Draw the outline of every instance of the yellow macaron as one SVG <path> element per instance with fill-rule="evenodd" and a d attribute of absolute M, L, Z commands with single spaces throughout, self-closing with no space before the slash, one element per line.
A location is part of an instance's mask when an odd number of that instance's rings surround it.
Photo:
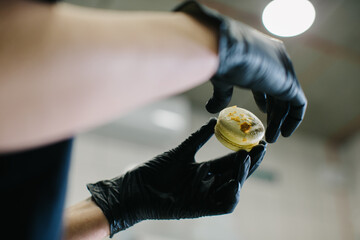
<path fill-rule="evenodd" d="M 242 108 L 238 108 L 237 106 L 234 106 L 223 109 L 220 113 L 215 128 L 215 135 L 218 140 L 225 146 L 230 149 L 235 151 L 244 150 L 249 151 L 258 144 L 260 140 L 264 137 L 265 129 L 262 123 L 254 114 L 247 110 Z"/>

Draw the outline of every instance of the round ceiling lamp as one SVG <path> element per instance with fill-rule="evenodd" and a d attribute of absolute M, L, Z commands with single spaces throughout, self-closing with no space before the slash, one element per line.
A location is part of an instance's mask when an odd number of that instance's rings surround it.
<path fill-rule="evenodd" d="M 262 19 L 264 25 L 267 30 L 273 34 L 278 36 L 285 37 L 290 37 L 298 35 L 304 32 L 311 27 L 315 19 L 315 9 L 313 5 L 307 0 L 274 0 L 269 3 L 265 8 L 263 12 Z"/>

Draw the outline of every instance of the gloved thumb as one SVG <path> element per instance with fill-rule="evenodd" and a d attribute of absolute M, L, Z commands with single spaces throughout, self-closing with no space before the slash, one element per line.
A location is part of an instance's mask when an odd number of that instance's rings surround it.
<path fill-rule="evenodd" d="M 199 130 L 195 132 L 188 138 L 182 143 L 179 146 L 176 150 L 183 153 L 186 153 L 194 155 L 211 137 L 214 133 L 214 128 L 217 122 L 216 118 L 211 118 L 208 123 L 202 126 Z"/>
<path fill-rule="evenodd" d="M 206 105 L 206 108 L 208 112 L 212 113 L 216 113 L 227 107 L 231 99 L 233 91 L 233 87 L 230 85 L 212 79 L 213 89 L 214 87 L 213 94 L 213 95 L 209 100 Z"/>

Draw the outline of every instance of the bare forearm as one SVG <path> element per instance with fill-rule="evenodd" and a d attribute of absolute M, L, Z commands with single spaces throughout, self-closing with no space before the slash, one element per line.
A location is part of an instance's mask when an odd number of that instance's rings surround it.
<path fill-rule="evenodd" d="M 12 15 L 0 15 L 0 44 L 0 152 L 24 148 L 57 140 L 109 121 L 132 108 L 156 99 L 183 91 L 200 84 L 207 80 L 215 71 L 217 66 L 217 45 L 215 33 L 188 16 L 180 13 L 126 13 L 87 9 L 64 4 L 59 4 L 52 7 L 28 2 L 29 6 L 15 8 Z"/>
<path fill-rule="evenodd" d="M 64 235 L 63 240 L 79 240 L 83 239 L 90 240 L 102 239 L 109 235 L 109 225 L 106 218 L 100 208 L 92 201 L 88 199 L 66 209 L 64 217 Z"/>

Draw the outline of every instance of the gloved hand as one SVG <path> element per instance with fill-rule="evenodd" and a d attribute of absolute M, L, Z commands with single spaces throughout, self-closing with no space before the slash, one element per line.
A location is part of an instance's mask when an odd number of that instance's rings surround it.
<path fill-rule="evenodd" d="M 175 10 L 189 14 L 198 20 L 218 29 L 219 39 L 219 43 L 218 52 L 220 61 L 218 70 L 211 80 L 214 88 L 214 92 L 212 97 L 205 106 L 210 113 L 218 112 L 227 106 L 231 99 L 234 86 L 251 89 L 253 92 L 256 103 L 263 112 L 267 112 L 266 142 L 275 142 L 281 132 L 283 136 L 287 137 L 291 135 L 303 119 L 307 104 L 307 100 L 295 75 L 293 67 L 282 42 L 259 32 L 252 28 L 240 22 L 227 17 L 194 1 L 187 1 L 176 8 Z"/>
<path fill-rule="evenodd" d="M 263 158 L 266 150 L 266 143 L 262 142 L 253 148 L 249 153 L 243 150 L 208 162 L 196 163 L 194 157 L 196 153 L 207 141 L 213 135 L 216 118 L 211 120 L 176 148 L 162 154 L 119 177 L 109 180 L 100 181 L 94 184 L 87 185 L 94 201 L 102 210 L 110 225 L 111 236 L 117 232 L 125 229 L 143 220 L 150 219 L 170 219 L 193 218 L 204 216 L 224 214 L 232 212 L 238 203 L 240 190 L 244 182 L 259 165 Z"/>

